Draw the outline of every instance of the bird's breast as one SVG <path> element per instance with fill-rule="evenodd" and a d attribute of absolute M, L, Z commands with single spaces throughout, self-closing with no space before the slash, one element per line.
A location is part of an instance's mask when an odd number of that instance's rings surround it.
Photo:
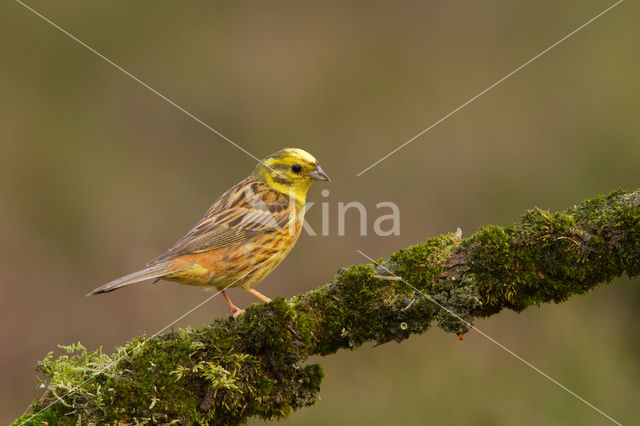
<path fill-rule="evenodd" d="M 202 286 L 213 286 L 219 288 L 243 286 L 249 288 L 255 285 L 267 276 L 288 254 L 294 246 L 300 234 L 304 218 L 304 209 L 296 209 L 285 226 L 259 235 L 248 240 L 204 252 L 184 255 L 175 258 L 169 268 L 167 279 L 189 285 Z"/>

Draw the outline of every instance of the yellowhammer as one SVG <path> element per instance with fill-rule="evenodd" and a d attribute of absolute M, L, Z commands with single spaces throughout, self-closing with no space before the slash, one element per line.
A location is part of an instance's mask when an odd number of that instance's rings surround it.
<path fill-rule="evenodd" d="M 264 301 L 271 300 L 253 288 L 282 261 L 295 245 L 301 230 L 304 216 L 307 191 L 314 180 L 328 181 L 329 178 L 312 155 L 298 148 L 286 148 L 268 156 L 258 163 L 251 175 L 224 193 L 209 209 L 197 225 L 165 253 L 151 261 L 146 268 L 112 281 L 92 291 L 88 295 L 110 292 L 124 286 L 152 278 L 170 280 L 184 284 L 219 289 L 236 317 L 243 312 L 231 302 L 224 290 L 228 287 L 240 287 Z"/>

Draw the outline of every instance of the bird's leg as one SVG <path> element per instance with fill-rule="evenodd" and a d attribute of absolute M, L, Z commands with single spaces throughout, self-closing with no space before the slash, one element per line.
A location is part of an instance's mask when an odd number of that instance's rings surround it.
<path fill-rule="evenodd" d="M 224 290 L 221 290 L 221 293 L 230 307 L 232 311 L 233 317 L 236 318 L 241 315 L 245 313 L 245 310 L 243 310 L 234 305 Z"/>
<path fill-rule="evenodd" d="M 257 291 L 253 289 L 249 288 L 250 289 L 245 289 L 246 291 L 260 299 L 265 302 L 271 302 L 271 299 Z"/>

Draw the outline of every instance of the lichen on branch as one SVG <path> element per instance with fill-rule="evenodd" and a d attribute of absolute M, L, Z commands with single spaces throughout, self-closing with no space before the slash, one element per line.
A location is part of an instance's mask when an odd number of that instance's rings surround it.
<path fill-rule="evenodd" d="M 251 416 L 277 420 L 317 401 L 324 373 L 319 365 L 304 365 L 310 355 L 329 355 L 341 349 L 354 349 L 366 343 L 400 342 L 414 334 L 424 333 L 433 322 L 446 331 L 460 335 L 467 331 L 474 318 L 493 315 L 505 308 L 520 311 L 531 305 L 549 302 L 561 302 L 574 295 L 583 293 L 624 273 L 632 277 L 640 274 L 640 192 L 617 191 L 554 214 L 537 208 L 526 212 L 519 223 L 507 227 L 487 226 L 463 241 L 455 233 L 439 236 L 393 254 L 388 260 L 341 269 L 330 283 L 288 300 L 278 298 L 269 303 L 253 305 L 237 321 L 230 317 L 218 319 L 200 330 L 187 329 L 154 338 L 137 337 L 108 357 L 99 350 L 91 353 L 79 344 L 63 347 L 69 354 L 54 359 L 51 352 L 36 368 L 44 375 L 45 394 L 31 405 L 29 413 L 16 420 L 15 424 L 104 423 L 153 423 L 242 424 Z"/>

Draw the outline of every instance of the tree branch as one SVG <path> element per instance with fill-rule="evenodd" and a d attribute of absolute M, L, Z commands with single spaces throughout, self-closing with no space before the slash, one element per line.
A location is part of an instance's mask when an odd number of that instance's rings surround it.
<path fill-rule="evenodd" d="M 240 424 L 253 415 L 268 419 L 283 418 L 299 408 L 313 404 L 318 398 L 323 373 L 319 365 L 303 365 L 309 355 L 329 355 L 341 349 L 354 349 L 367 342 L 403 341 L 413 334 L 423 333 L 433 322 L 446 331 L 460 335 L 468 331 L 468 324 L 475 318 L 493 315 L 505 308 L 520 311 L 529 306 L 547 302 L 561 302 L 573 295 L 581 294 L 624 273 L 632 277 L 640 273 L 640 192 L 617 191 L 555 214 L 535 208 L 523 214 L 521 222 L 509 227 L 487 226 L 463 241 L 453 234 L 436 237 L 393 254 L 388 260 L 341 269 L 331 283 L 288 300 L 279 298 L 270 303 L 252 305 L 240 319 L 222 318 L 199 330 L 187 329 L 148 340 L 139 336 L 109 357 L 99 350 L 90 354 L 79 344 L 64 348 L 71 354 L 54 359 L 51 353 L 36 368 L 46 376 L 45 392 L 15 424 L 49 422 L 116 423 L 137 421 L 222 424 Z"/>

